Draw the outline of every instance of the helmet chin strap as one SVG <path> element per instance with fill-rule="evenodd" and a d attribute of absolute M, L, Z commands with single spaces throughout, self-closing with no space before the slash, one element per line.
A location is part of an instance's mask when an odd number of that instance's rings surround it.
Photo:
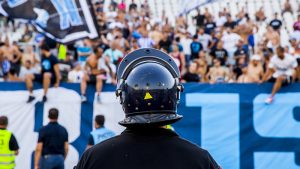
<path fill-rule="evenodd" d="M 176 99 L 177 97 L 177 103 L 179 103 L 180 99 L 180 93 L 184 91 L 184 87 L 180 82 L 178 77 L 177 79 L 176 77 L 175 82 L 177 86 L 177 94 Z"/>
<path fill-rule="evenodd" d="M 117 98 L 119 98 L 120 105 L 121 104 L 123 104 L 124 100 L 123 101 L 122 93 L 124 85 L 124 80 L 122 79 L 120 79 L 117 85 L 117 88 L 115 93 Z"/>

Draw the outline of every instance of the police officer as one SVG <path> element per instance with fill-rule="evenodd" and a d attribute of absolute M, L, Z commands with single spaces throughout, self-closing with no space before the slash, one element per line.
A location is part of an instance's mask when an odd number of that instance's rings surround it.
<path fill-rule="evenodd" d="M 38 143 L 36 147 L 35 155 L 34 164 L 35 169 L 64 169 L 64 161 L 67 156 L 69 148 L 68 139 L 68 133 L 66 129 L 58 123 L 58 119 L 59 113 L 58 109 L 52 107 L 49 111 L 48 116 L 50 123 L 40 129 L 38 139 Z"/>
<path fill-rule="evenodd" d="M 106 129 L 104 126 L 105 121 L 105 117 L 102 115 L 97 115 L 95 118 L 95 130 L 91 132 L 90 137 L 88 141 L 87 149 L 93 146 L 94 145 L 99 143 L 110 138 L 115 136 L 115 133 L 110 130 Z"/>
<path fill-rule="evenodd" d="M 13 132 L 8 131 L 7 128 L 8 122 L 8 118 L 5 116 L 0 116 L 0 169 L 13 169 L 15 166 L 15 156 L 19 154 L 18 153 L 19 147 L 16 139 L 12 133 Z"/>
<path fill-rule="evenodd" d="M 153 49 L 147 49 L 143 48 L 135 51 L 127 55 L 120 64 L 117 72 L 118 84 L 116 92 L 125 113 L 125 119 L 119 123 L 127 128 L 121 135 L 114 137 L 94 146 L 86 151 L 77 165 L 77 169 L 170 169 L 218 169 L 220 168 L 210 154 L 205 150 L 181 138 L 172 130 L 166 129 L 166 125 L 176 122 L 183 117 L 177 114 L 177 105 L 180 99 L 180 92 L 184 89 L 179 80 L 180 75 L 178 67 L 172 58 L 168 55 L 160 51 Z"/>

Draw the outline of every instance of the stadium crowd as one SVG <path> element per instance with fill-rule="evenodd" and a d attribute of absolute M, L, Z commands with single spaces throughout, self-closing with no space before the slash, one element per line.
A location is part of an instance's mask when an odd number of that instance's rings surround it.
<path fill-rule="evenodd" d="M 179 67 L 182 75 L 182 82 L 223 83 L 261 83 L 269 80 L 274 82 L 282 76 L 288 76 L 288 78 L 282 77 L 279 87 L 282 83 L 300 81 L 300 64 L 296 64 L 300 62 L 300 14 L 293 26 L 294 31 L 289 33 L 289 44 L 282 47 L 281 40 L 282 16 L 288 13 L 300 12 L 300 4 L 298 11 L 293 11 L 291 5 L 288 0 L 283 4 L 281 13 L 274 13 L 274 18 L 267 18 L 263 7 L 255 12 L 255 16 L 250 16 L 242 7 L 236 16 L 232 16 L 227 8 L 220 11 L 218 16 L 214 16 L 206 7 L 205 10 L 195 9 L 197 14 L 193 18 L 194 25 L 188 25 L 186 15 L 178 15 L 175 25 L 171 24 L 163 11 L 162 18 L 153 18 L 147 0 L 139 6 L 133 0 L 128 3 L 111 1 L 108 10 L 104 9 L 104 0 L 94 0 L 94 8 L 99 28 L 100 38 L 94 40 L 88 39 L 81 40 L 71 44 L 60 44 L 36 32 L 31 26 L 26 24 L 24 33 L 18 42 L 11 42 L 10 37 L 1 37 L 0 50 L 0 79 L 6 81 L 26 81 L 28 87 L 31 91 L 33 80 L 43 81 L 45 77 L 56 86 L 61 81 L 76 83 L 81 83 L 82 101 L 86 101 L 85 92 L 88 83 L 96 83 L 97 93 L 97 100 L 99 100 L 103 82 L 115 84 L 116 68 L 121 59 L 130 52 L 139 48 L 156 48 L 170 54 Z M 44 75 L 48 65 L 42 62 L 42 55 L 46 52 L 51 52 L 51 64 L 58 65 L 57 68 L 51 68 L 52 76 Z M 5 30 L 16 30 L 25 25 L 13 23 L 10 18 L 2 19 Z M 282 59 L 276 59 L 277 55 L 284 55 Z M 191 27 L 195 27 L 197 31 L 192 31 Z M 43 76 L 37 75 L 42 71 Z"/>

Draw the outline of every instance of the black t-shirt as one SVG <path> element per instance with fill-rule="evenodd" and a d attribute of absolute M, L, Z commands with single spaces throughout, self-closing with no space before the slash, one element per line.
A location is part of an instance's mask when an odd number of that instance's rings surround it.
<path fill-rule="evenodd" d="M 215 58 L 226 58 L 228 55 L 227 49 L 226 51 L 224 48 L 220 49 L 215 48 L 217 49 L 212 49 L 212 52 L 211 50 L 210 55 L 214 57 Z"/>
<path fill-rule="evenodd" d="M 19 146 L 17 141 L 14 135 L 12 134 L 10 139 L 9 142 L 9 148 L 12 152 L 13 151 L 19 150 Z M 5 130 L 7 129 L 0 128 L 0 130 Z"/>
<path fill-rule="evenodd" d="M 221 64 L 224 65 L 226 62 L 227 56 L 228 58 L 228 54 L 227 50 L 223 49 L 225 48 L 219 49 L 215 48 L 211 50 L 210 55 L 214 57 L 215 58 L 220 58 L 222 62 Z"/>
<path fill-rule="evenodd" d="M 231 22 L 225 22 L 224 27 L 228 28 L 229 26 L 229 28 L 234 29 L 237 24 L 237 23 L 233 21 Z"/>
<path fill-rule="evenodd" d="M 220 40 L 216 37 L 212 37 L 212 39 L 209 44 L 214 43 L 214 44 L 211 49 L 212 50 L 216 49 L 217 45 L 219 41 Z"/>
<path fill-rule="evenodd" d="M 282 26 L 282 22 L 280 20 L 276 19 L 275 19 L 270 22 L 270 26 L 275 30 L 281 29 L 279 28 Z"/>
<path fill-rule="evenodd" d="M 214 22 L 209 22 L 211 23 L 206 23 L 205 26 L 205 32 L 206 34 L 210 34 L 216 27 L 216 23 Z"/>
<path fill-rule="evenodd" d="M 200 82 L 200 76 L 198 74 L 194 73 L 186 72 L 188 73 L 184 74 L 182 78 L 187 82 Z"/>
<path fill-rule="evenodd" d="M 81 158 L 75 169 L 130 169 L 166 169 L 170 168 L 175 169 L 220 169 L 218 165 L 209 153 L 209 152 L 181 138 L 171 130 L 159 128 L 151 129 L 126 129 L 121 135 L 114 137 L 94 146 L 86 151 Z"/>
<path fill-rule="evenodd" d="M 43 143 L 42 155 L 50 155 L 48 154 L 57 155 L 59 154 L 64 155 L 65 153 L 65 148 L 64 150 L 65 142 L 68 142 L 68 134 L 67 130 L 56 122 L 50 122 L 49 124 L 41 128 L 39 132 L 38 141 L 39 143 Z"/>
<path fill-rule="evenodd" d="M 204 25 L 205 17 L 206 16 L 199 14 L 201 15 L 198 15 L 194 16 L 194 18 L 196 21 L 197 26 L 203 26 Z"/>
<path fill-rule="evenodd" d="M 242 48 L 241 49 L 237 49 L 234 53 L 234 56 L 238 58 L 238 57 L 242 56 L 246 56 L 247 57 L 248 56 L 246 51 Z"/>
<path fill-rule="evenodd" d="M 54 67 L 57 63 L 58 65 L 58 59 L 54 56 L 52 54 L 48 57 L 43 56 L 41 61 L 42 73 L 42 74 L 48 72 L 53 74 L 51 75 L 55 75 Z"/>
<path fill-rule="evenodd" d="M 133 3 L 132 2 L 129 6 L 129 10 L 133 10 L 132 9 L 136 10 L 137 8 L 137 4 Z"/>
<path fill-rule="evenodd" d="M 162 40 L 159 41 L 159 47 L 164 49 L 165 50 L 169 52 L 170 51 L 170 47 L 172 43 L 170 39 L 168 38 L 166 41 Z"/>

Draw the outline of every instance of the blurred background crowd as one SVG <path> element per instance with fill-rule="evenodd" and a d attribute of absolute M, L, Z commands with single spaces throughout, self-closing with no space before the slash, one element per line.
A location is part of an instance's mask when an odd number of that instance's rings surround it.
<path fill-rule="evenodd" d="M 41 44 L 47 44 L 52 54 L 57 57 L 61 74 L 61 81 L 76 83 L 81 83 L 85 74 L 101 73 L 101 79 L 109 83 L 116 84 L 115 75 L 117 65 L 127 53 L 137 49 L 150 47 L 165 51 L 172 56 L 180 69 L 183 82 L 222 83 L 260 83 L 267 70 L 269 61 L 276 52 L 277 47 L 283 47 L 285 53 L 292 56 L 298 60 L 297 74 L 295 79 L 300 80 L 300 4 L 295 0 L 268 0 L 264 1 L 244 0 L 235 2 L 221 1 L 205 5 L 183 14 L 176 15 L 174 11 L 175 3 L 171 0 L 162 1 L 158 0 L 94 0 L 95 17 L 99 25 L 100 39 L 83 39 L 70 44 L 60 44 L 40 34 L 30 25 L 24 22 L 4 17 L 0 18 L 0 81 L 24 81 L 27 74 L 38 74 L 41 70 L 41 55 L 40 48 Z"/>

